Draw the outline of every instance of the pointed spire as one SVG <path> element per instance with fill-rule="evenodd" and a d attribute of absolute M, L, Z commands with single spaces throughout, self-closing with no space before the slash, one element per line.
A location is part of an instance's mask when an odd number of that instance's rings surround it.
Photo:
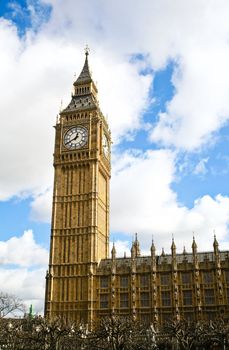
<path fill-rule="evenodd" d="M 176 246 L 174 241 L 174 237 L 172 234 L 172 242 L 171 249 L 172 253 L 176 253 Z"/>
<path fill-rule="evenodd" d="M 134 242 L 132 243 L 131 252 L 131 257 L 133 260 L 136 256 L 136 250 Z"/>
<path fill-rule="evenodd" d="M 197 245 L 195 240 L 195 236 L 193 234 L 193 238 L 192 249 L 193 253 L 196 253 L 197 251 Z"/>
<path fill-rule="evenodd" d="M 135 233 L 135 242 L 136 252 L 136 256 L 140 256 L 141 254 L 140 249 L 140 245 L 138 240 L 137 233 Z"/>
<path fill-rule="evenodd" d="M 140 245 L 137 237 L 137 233 L 135 233 L 135 240 L 132 241 L 131 253 L 131 257 L 134 258 L 135 258 L 141 255 L 140 252 Z"/>
<path fill-rule="evenodd" d="M 172 233 L 172 243 L 171 247 L 172 259 L 172 266 L 175 271 L 177 267 L 176 256 L 176 246 L 174 241 L 174 237 Z"/>
<path fill-rule="evenodd" d="M 193 233 L 193 237 L 192 250 L 193 258 L 193 262 L 195 269 L 199 269 L 199 265 L 197 251 L 197 246 L 194 235 Z"/>
<path fill-rule="evenodd" d="M 152 238 L 151 252 L 151 255 L 152 257 L 155 256 L 156 248 L 155 246 L 153 236 Z"/>
<path fill-rule="evenodd" d="M 161 256 L 165 256 L 165 252 L 163 247 L 162 250 Z"/>
<path fill-rule="evenodd" d="M 113 246 L 111 252 L 112 261 L 113 260 L 115 260 L 116 256 L 116 251 L 114 242 L 113 241 Z"/>
<path fill-rule="evenodd" d="M 75 82 L 74 81 L 74 85 L 78 85 L 82 84 L 89 83 L 93 80 L 92 79 L 89 67 L 88 60 L 89 50 L 88 46 L 86 46 L 85 51 L 85 62 L 82 70 L 79 76 Z"/>
<path fill-rule="evenodd" d="M 213 244 L 214 252 L 217 253 L 218 253 L 219 244 L 216 238 L 215 231 L 214 232 L 214 240 Z"/>

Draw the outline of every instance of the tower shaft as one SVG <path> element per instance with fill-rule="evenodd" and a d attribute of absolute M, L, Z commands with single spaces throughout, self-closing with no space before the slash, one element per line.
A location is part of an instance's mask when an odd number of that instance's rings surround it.
<path fill-rule="evenodd" d="M 108 258 L 109 250 L 109 191 L 110 169 L 110 133 L 107 123 L 98 106 L 97 97 L 97 89 L 90 75 L 87 53 L 85 62 L 82 72 L 74 84 L 74 93 L 71 101 L 67 108 L 60 113 L 60 117 L 55 128 L 56 132 L 54 155 L 54 185 L 49 270 L 46 277 L 46 289 L 45 312 L 46 316 L 52 318 L 58 316 L 67 320 L 88 322 L 93 318 L 94 298 L 93 278 L 98 263 L 101 259 Z"/>

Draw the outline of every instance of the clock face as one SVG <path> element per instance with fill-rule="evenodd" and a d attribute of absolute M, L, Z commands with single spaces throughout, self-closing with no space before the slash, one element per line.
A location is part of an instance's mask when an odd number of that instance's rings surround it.
<path fill-rule="evenodd" d="M 88 132 L 86 128 L 82 126 L 76 126 L 78 127 L 73 127 L 67 130 L 64 136 L 64 140 L 63 142 L 65 147 L 69 149 L 77 149 L 81 148 L 87 143 L 88 139 Z"/>
<path fill-rule="evenodd" d="M 110 157 L 109 156 L 109 143 L 106 135 L 104 134 L 103 133 L 103 138 L 102 142 L 103 152 L 106 158 Z"/>

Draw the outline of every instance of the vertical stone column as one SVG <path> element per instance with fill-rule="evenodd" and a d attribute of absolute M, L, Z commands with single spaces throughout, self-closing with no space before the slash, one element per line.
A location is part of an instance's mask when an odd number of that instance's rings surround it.
<path fill-rule="evenodd" d="M 174 314 L 176 320 L 180 320 L 179 300 L 178 282 L 177 267 L 176 248 L 176 246 L 173 237 L 172 242 L 171 248 L 172 260 L 172 284 L 173 300 L 175 312 L 175 316 Z"/>
<path fill-rule="evenodd" d="M 135 320 L 137 315 L 136 314 L 136 258 L 137 254 L 136 249 L 135 242 L 133 242 L 131 250 L 131 310 L 133 319 Z"/>
<path fill-rule="evenodd" d="M 116 264 L 116 251 L 114 243 L 113 242 L 113 246 L 111 252 L 111 313 L 112 317 L 115 316 L 116 300 Z"/>
<path fill-rule="evenodd" d="M 91 263 L 89 267 L 88 276 L 88 325 L 90 330 L 92 329 L 93 325 L 93 319 L 95 318 L 94 313 L 94 275 L 95 273 L 93 264 Z"/>
<path fill-rule="evenodd" d="M 218 305 L 222 305 L 224 304 L 223 285 L 222 274 L 221 267 L 221 263 L 219 247 L 218 240 L 217 242 L 216 237 L 214 234 L 214 240 L 213 244 L 214 252 L 215 270 L 215 276 L 217 289 L 216 287 L 217 294 L 216 297 L 216 302 Z M 223 309 L 221 307 L 221 309 L 223 313 Z"/>
<path fill-rule="evenodd" d="M 153 241 L 152 240 L 151 251 L 151 292 L 152 298 L 151 296 L 152 302 L 152 316 L 154 325 L 156 326 L 158 322 L 158 318 L 157 301 L 157 273 L 156 254 L 156 249 Z"/>
<path fill-rule="evenodd" d="M 194 276 L 194 285 L 195 301 L 196 315 L 198 320 L 201 320 L 202 318 L 202 303 L 201 299 L 200 282 L 199 263 L 197 253 L 197 245 L 195 241 L 195 238 L 193 237 L 192 249 L 193 259 L 193 269 L 194 273 L 193 278 Z"/>

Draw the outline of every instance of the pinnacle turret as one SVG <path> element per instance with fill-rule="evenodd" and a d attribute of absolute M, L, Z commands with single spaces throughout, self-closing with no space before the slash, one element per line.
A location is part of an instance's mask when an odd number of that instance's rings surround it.
<path fill-rule="evenodd" d="M 113 244 L 113 248 L 112 246 L 111 255 L 113 261 L 116 257 L 116 250 L 114 242 Z"/>
<path fill-rule="evenodd" d="M 218 251 L 219 244 L 216 238 L 216 236 L 214 233 L 214 240 L 213 245 L 215 253 L 216 252 Z"/>
<path fill-rule="evenodd" d="M 156 250 L 155 243 L 154 245 L 154 241 L 152 238 L 151 252 L 151 256 L 155 256 Z"/>
<path fill-rule="evenodd" d="M 132 244 L 131 252 L 131 256 L 134 257 L 139 257 L 141 254 L 140 250 L 140 246 L 137 236 L 137 232 L 135 235 L 135 239 Z"/>
<path fill-rule="evenodd" d="M 195 253 L 196 255 L 197 251 L 197 246 L 194 235 L 193 238 L 192 249 L 193 253 Z"/>
<path fill-rule="evenodd" d="M 172 243 L 171 247 L 172 255 L 176 254 L 176 246 L 174 241 L 174 237 L 172 237 Z"/>
<path fill-rule="evenodd" d="M 74 81 L 74 86 L 83 84 L 92 82 L 92 79 L 89 67 L 88 58 L 89 53 L 89 49 L 90 48 L 86 47 L 85 52 L 85 62 L 82 70 L 79 76 L 75 82 Z"/>

